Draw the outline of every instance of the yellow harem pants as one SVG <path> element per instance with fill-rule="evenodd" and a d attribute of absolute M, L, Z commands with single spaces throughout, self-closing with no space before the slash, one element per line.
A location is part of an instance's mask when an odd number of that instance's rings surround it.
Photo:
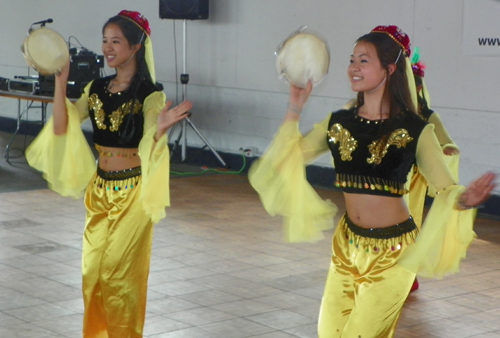
<path fill-rule="evenodd" d="M 318 325 L 319 338 L 384 338 L 393 337 L 399 316 L 412 284 L 416 275 L 398 265 L 397 261 L 407 246 L 413 243 L 418 233 L 418 229 L 412 219 L 396 225 L 380 229 L 367 229 L 355 226 L 345 213 L 338 225 L 333 238 L 333 250 L 332 261 L 327 280 L 322 301 Z"/>
<path fill-rule="evenodd" d="M 151 221 L 144 212 L 140 198 L 141 179 L 140 168 L 133 168 L 117 172 L 104 172 L 99 169 L 89 184 L 86 192 L 85 203 L 87 210 L 86 224 L 84 233 L 82 262 L 84 311 L 83 338 L 142 338 L 146 310 L 147 288 L 152 242 L 153 226 Z"/>

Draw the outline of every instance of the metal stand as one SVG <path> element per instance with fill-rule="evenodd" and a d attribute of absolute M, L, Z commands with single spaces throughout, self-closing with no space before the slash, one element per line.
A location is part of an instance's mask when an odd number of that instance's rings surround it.
<path fill-rule="evenodd" d="M 171 139 L 170 134 L 171 136 L 179 123 L 181 124 L 181 130 L 177 138 L 174 142 L 172 153 L 179 145 L 181 142 L 181 161 L 185 162 L 187 157 L 186 152 L 187 154 L 187 125 L 189 125 L 205 144 L 224 167 L 228 169 L 228 166 L 220 156 L 217 152 L 200 132 L 192 122 L 188 116 L 185 119 L 173 126 L 169 134 L 169 139 Z M 185 101 L 187 98 L 187 85 L 189 81 L 189 74 L 186 73 L 186 41 L 187 21 L 185 18 L 183 21 L 183 72 L 180 76 L 180 80 L 182 85 L 182 101 Z"/>
<path fill-rule="evenodd" d="M 41 96 L 27 93 L 17 93 L 2 91 L 0 91 L 0 96 L 14 98 L 18 100 L 17 107 L 17 123 L 16 128 L 6 147 L 4 158 L 6 162 L 10 163 L 10 159 L 14 158 L 10 154 L 14 140 L 19 133 L 21 128 L 21 124 L 26 123 L 26 124 L 33 123 L 39 124 L 42 126 L 45 124 L 46 120 L 47 104 L 53 101 L 52 97 Z M 39 120 L 35 120 L 23 119 L 23 114 L 27 116 L 30 109 L 40 109 L 41 116 Z M 28 101 L 25 111 L 21 107 L 21 101 L 23 100 Z M 21 150 L 24 152 L 25 148 Z M 39 105 L 35 104 L 38 103 Z"/>

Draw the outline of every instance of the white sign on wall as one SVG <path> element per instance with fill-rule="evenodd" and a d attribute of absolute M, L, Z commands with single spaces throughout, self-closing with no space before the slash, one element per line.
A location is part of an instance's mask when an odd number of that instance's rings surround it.
<path fill-rule="evenodd" d="M 464 0 L 463 25 L 463 50 L 464 54 L 469 55 L 496 56 L 500 56 L 500 0 Z"/>

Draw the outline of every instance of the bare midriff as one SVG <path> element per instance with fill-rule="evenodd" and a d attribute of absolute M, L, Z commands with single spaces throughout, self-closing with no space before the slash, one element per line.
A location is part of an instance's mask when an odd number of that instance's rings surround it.
<path fill-rule="evenodd" d="M 395 225 L 404 222 L 410 217 L 408 209 L 404 200 L 402 197 L 392 197 L 363 194 L 344 193 L 346 205 L 346 211 L 352 221 L 357 225 L 364 228 L 383 228 Z"/>

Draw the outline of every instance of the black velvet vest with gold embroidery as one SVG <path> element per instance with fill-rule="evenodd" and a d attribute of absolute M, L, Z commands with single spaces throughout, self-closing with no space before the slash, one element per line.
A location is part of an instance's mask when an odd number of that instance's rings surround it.
<path fill-rule="evenodd" d="M 89 113 L 93 128 L 93 140 L 95 144 L 108 147 L 133 148 L 137 148 L 141 139 L 143 134 L 144 116 L 142 108 L 145 98 L 158 89 L 153 84 L 149 84 L 145 82 L 140 86 L 135 100 L 130 90 L 117 93 L 111 93 L 107 90 L 110 81 L 116 76 L 113 76 L 95 79 L 91 86 L 88 99 Z M 126 142 L 123 141 L 122 133 L 126 132 L 126 125 L 129 121 L 130 117 L 126 118 L 127 114 L 133 114 L 134 124 L 132 134 L 128 137 Z"/>
<path fill-rule="evenodd" d="M 358 116 L 356 108 L 348 110 L 341 110 L 332 114 L 329 123 L 327 139 L 334 161 L 337 176 L 335 184 L 345 192 L 354 193 L 371 194 L 385 196 L 398 197 L 406 193 L 405 184 L 409 172 L 412 166 L 416 161 L 416 149 L 419 137 L 427 122 L 412 112 L 403 112 L 397 117 L 389 119 L 373 121 Z"/>

